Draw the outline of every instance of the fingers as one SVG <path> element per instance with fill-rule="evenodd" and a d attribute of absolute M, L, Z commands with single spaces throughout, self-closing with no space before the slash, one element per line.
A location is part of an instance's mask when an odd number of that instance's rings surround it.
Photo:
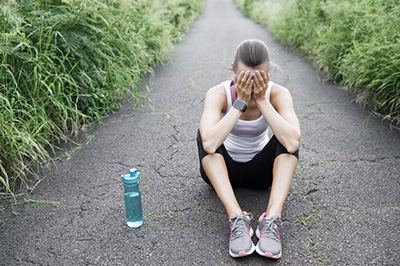
<path fill-rule="evenodd" d="M 262 76 L 264 80 L 264 83 L 267 84 L 268 84 L 269 80 L 269 74 L 265 73 L 267 72 L 262 71 Z"/>
<path fill-rule="evenodd" d="M 255 76 L 255 78 L 257 86 L 258 86 L 263 88 L 265 84 L 264 85 L 264 80 L 261 73 L 258 71 L 256 71 Z"/>
<path fill-rule="evenodd" d="M 248 89 L 248 93 L 249 95 L 253 92 L 254 88 L 254 80 L 252 79 L 251 78 L 250 83 Z"/>
<path fill-rule="evenodd" d="M 259 71 L 256 71 L 254 74 L 255 87 L 254 92 L 257 94 L 263 91 L 265 87 L 264 79 Z"/>
<path fill-rule="evenodd" d="M 245 86 L 246 90 L 251 89 L 251 85 L 252 81 L 251 74 L 249 71 L 247 71 L 244 77 L 245 82 Z"/>
<path fill-rule="evenodd" d="M 268 85 L 269 80 L 269 76 L 264 70 L 260 71 L 256 70 L 255 72 L 246 71 L 246 72 L 242 71 L 238 74 L 235 75 L 235 82 L 237 86 L 237 88 L 243 95 L 247 95 L 253 93 L 257 95 L 261 93 L 266 90 Z"/>
<path fill-rule="evenodd" d="M 242 71 L 238 74 L 240 75 L 235 75 L 236 82 L 235 82 L 237 86 L 244 89 L 248 89 L 250 85 L 251 88 L 252 81 L 251 83 L 252 76 L 250 72 L 251 71 L 245 71 L 247 72 Z"/>
<path fill-rule="evenodd" d="M 244 74 L 244 73 L 242 70 L 240 73 L 235 75 L 236 80 L 235 83 L 239 86 L 241 85 Z"/>
<path fill-rule="evenodd" d="M 251 72 L 247 71 L 246 72 L 243 77 L 241 81 L 246 85 L 247 85 L 249 80 L 248 80 L 250 73 Z"/>
<path fill-rule="evenodd" d="M 258 89 L 260 86 L 260 82 L 257 76 L 257 73 L 252 73 L 254 84 L 254 92 L 256 92 L 257 94 Z"/>
<path fill-rule="evenodd" d="M 254 81 L 252 80 L 252 76 L 250 71 L 242 71 L 239 73 L 235 74 L 235 78 L 236 88 L 238 99 L 240 99 L 246 102 L 249 102 L 251 98 L 252 89 L 254 85 Z"/>

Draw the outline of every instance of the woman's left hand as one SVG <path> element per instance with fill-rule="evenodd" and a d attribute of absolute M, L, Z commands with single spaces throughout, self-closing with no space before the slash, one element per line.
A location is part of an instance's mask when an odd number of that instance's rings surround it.
<path fill-rule="evenodd" d="M 269 78 L 269 74 L 268 74 L 263 71 L 260 72 L 261 71 L 255 71 L 253 78 L 254 82 L 253 91 L 253 96 L 252 96 L 255 102 L 257 103 L 266 99 L 265 98 L 266 91 L 268 87 Z"/>

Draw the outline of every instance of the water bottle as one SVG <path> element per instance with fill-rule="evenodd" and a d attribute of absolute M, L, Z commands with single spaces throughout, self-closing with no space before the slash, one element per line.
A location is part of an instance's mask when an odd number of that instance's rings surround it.
<path fill-rule="evenodd" d="M 139 190 L 139 185 L 140 173 L 135 169 L 130 169 L 128 174 L 122 175 L 122 178 L 124 186 L 125 208 L 126 214 L 127 226 L 135 228 L 141 226 L 143 223 L 143 218 L 141 200 L 141 194 Z"/>

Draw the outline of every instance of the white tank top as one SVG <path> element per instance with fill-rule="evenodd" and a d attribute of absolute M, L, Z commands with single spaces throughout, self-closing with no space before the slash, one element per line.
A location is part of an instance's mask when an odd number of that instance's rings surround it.
<path fill-rule="evenodd" d="M 273 136 L 273 132 L 263 115 L 261 115 L 257 120 L 241 120 L 239 119 L 226 139 L 223 143 L 228 153 L 235 162 L 247 162 L 254 158 L 254 156 L 264 148 L 272 137 Z M 229 111 L 232 106 L 232 100 L 230 87 L 231 81 L 228 80 L 223 83 L 226 91 L 228 107 L 226 113 L 222 113 L 222 117 Z M 268 86 L 266 93 L 266 97 L 267 101 L 270 101 L 270 95 L 272 84 L 270 80 Z"/>

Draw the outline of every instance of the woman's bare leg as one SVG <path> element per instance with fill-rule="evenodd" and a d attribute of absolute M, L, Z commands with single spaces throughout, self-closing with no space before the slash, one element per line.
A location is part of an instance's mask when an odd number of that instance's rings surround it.
<path fill-rule="evenodd" d="M 224 158 L 221 154 L 216 153 L 214 154 L 210 154 L 206 156 L 202 159 L 202 165 L 205 172 L 217 194 L 219 198 L 222 202 L 225 207 L 229 217 L 233 214 L 240 214 L 242 211 L 238 203 L 233 191 L 232 186 L 230 182 Z"/>
<path fill-rule="evenodd" d="M 281 215 L 282 209 L 285 202 L 291 186 L 292 181 L 298 161 L 296 157 L 290 154 L 282 154 L 275 158 L 273 169 L 273 180 L 271 188 L 270 196 L 268 205 L 266 213 L 268 218 L 273 215 Z"/>

